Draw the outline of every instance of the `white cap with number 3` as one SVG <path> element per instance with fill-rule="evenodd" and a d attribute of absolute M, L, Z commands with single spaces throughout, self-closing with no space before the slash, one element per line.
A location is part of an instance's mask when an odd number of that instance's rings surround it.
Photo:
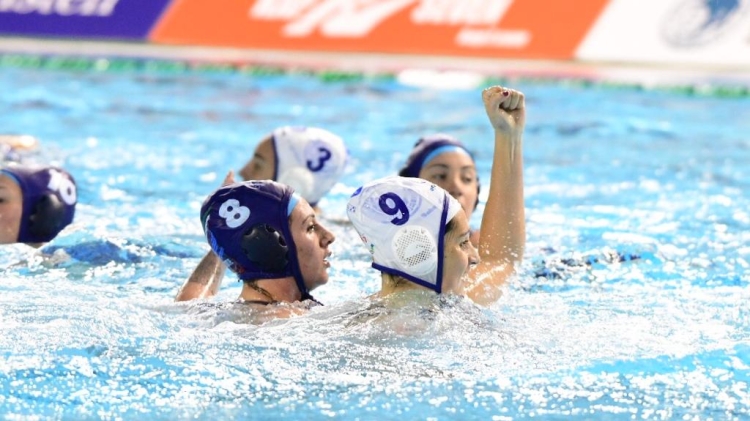
<path fill-rule="evenodd" d="M 300 127 L 286 126 L 275 129 L 273 133 L 273 142 L 276 158 L 276 173 L 273 180 L 293 187 L 297 193 L 308 201 L 313 206 L 334 186 L 341 176 L 345 168 L 347 153 L 343 140 L 338 136 L 324 129 L 313 127 Z"/>

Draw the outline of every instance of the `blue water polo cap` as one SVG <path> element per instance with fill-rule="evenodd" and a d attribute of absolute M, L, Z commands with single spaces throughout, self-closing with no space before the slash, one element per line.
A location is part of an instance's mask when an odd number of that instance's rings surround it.
<path fill-rule="evenodd" d="M 404 167 L 400 170 L 399 175 L 405 177 L 418 177 L 421 170 L 428 162 L 443 152 L 460 151 L 464 152 L 474 160 L 473 156 L 459 140 L 447 134 L 437 133 L 439 134 L 430 135 L 420 138 L 415 145 L 406 162 Z"/>
<path fill-rule="evenodd" d="M 433 159 L 439 155 L 446 152 L 460 151 L 466 153 L 474 161 L 474 157 L 464 144 L 454 137 L 443 133 L 438 133 L 425 136 L 419 139 L 412 150 L 403 168 L 399 171 L 399 175 L 405 177 L 418 177 L 422 168 Z M 477 176 L 477 200 L 474 206 L 475 210 L 478 203 L 478 199 L 481 186 Z"/>
<path fill-rule="evenodd" d="M 219 188 L 204 201 L 200 212 L 202 224 L 206 238 L 212 249 L 229 268 L 243 280 L 271 279 L 293 276 L 304 300 L 310 298 L 299 268 L 295 245 L 289 227 L 288 218 L 299 199 L 292 188 L 287 185 L 269 180 L 252 180 L 233 184 Z"/>
<path fill-rule="evenodd" d="M 58 235 L 60 231 L 73 221 L 77 199 L 77 190 L 74 178 L 63 169 L 55 167 L 30 167 L 17 164 L 10 164 L 0 171 L 15 181 L 20 187 L 23 197 L 23 207 L 19 230 L 18 243 L 38 243 L 50 241 Z"/>

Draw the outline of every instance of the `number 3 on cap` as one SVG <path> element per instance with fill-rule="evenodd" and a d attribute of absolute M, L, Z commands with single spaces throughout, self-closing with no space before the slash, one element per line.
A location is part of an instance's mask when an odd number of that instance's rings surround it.
<path fill-rule="evenodd" d="M 318 162 L 314 164 L 313 161 L 309 160 L 306 161 L 307 166 L 310 171 L 317 172 L 321 170 L 324 166 L 326 161 L 330 160 L 333 154 L 327 149 L 323 147 L 318 148 L 319 155 L 317 158 Z"/>
<path fill-rule="evenodd" d="M 380 196 L 379 201 L 379 207 L 386 215 L 397 216 L 389 221 L 395 225 L 404 225 L 409 219 L 409 211 L 405 203 L 397 194 L 389 192 Z"/>
<path fill-rule="evenodd" d="M 235 199 L 229 199 L 221 205 L 218 213 L 220 217 L 224 218 L 227 226 L 231 228 L 236 228 L 242 225 L 249 217 L 251 212 L 249 208 L 240 205 L 239 201 Z"/>

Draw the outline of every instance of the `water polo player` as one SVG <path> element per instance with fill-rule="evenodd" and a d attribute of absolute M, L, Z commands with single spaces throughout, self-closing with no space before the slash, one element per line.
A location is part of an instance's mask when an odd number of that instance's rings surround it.
<path fill-rule="evenodd" d="M 76 185 L 74 179 L 68 172 L 56 167 L 31 167 L 18 164 L 9 164 L 0 170 L 0 244 L 21 243 L 38 246 L 55 238 L 59 232 L 73 221 L 77 199 Z"/>
<path fill-rule="evenodd" d="M 522 139 L 525 122 L 525 100 L 521 92 L 499 87 L 489 87 L 482 94 L 486 112 L 495 131 L 495 144 L 488 200 L 482 220 L 478 252 L 471 242 L 468 217 L 462 205 L 445 190 L 428 181 L 416 178 L 390 177 L 366 184 L 355 192 L 347 206 L 347 214 L 373 258 L 373 267 L 381 272 L 382 286 L 380 295 L 385 296 L 403 289 L 425 288 L 440 293 L 466 294 L 476 302 L 489 305 L 500 297 L 503 285 L 514 271 L 515 263 L 521 260 L 525 241 L 525 231 L 522 168 Z"/>
<path fill-rule="evenodd" d="M 341 138 L 326 130 L 313 127 L 297 127 L 288 126 L 278 128 L 268 137 L 259 143 L 255 150 L 253 158 L 239 171 L 243 180 L 273 180 L 290 186 L 316 210 L 319 201 L 335 184 L 343 173 L 347 159 L 346 148 Z M 176 301 L 182 301 L 213 296 L 218 291 L 225 269 L 222 262 L 213 252 L 209 252 L 201 261 L 177 294 Z M 231 172 L 225 181 L 224 185 L 234 182 Z"/>
<path fill-rule="evenodd" d="M 268 179 L 292 186 L 297 194 L 305 199 L 311 206 L 316 207 L 319 201 L 338 181 L 343 173 L 347 159 L 347 153 L 343 140 L 338 136 L 324 129 L 313 127 L 299 127 L 287 126 L 275 129 L 272 133 L 258 144 L 252 158 L 239 172 L 243 180 L 261 180 Z"/>
<path fill-rule="evenodd" d="M 312 290 L 328 281 L 329 246 L 335 239 L 334 235 L 317 222 L 315 212 L 305 199 L 295 194 L 293 189 L 286 185 L 268 180 L 232 183 L 218 189 L 207 198 L 201 207 L 201 220 L 207 240 L 214 254 L 244 282 L 239 299 L 248 304 L 264 305 L 302 301 L 317 303 L 310 294 Z M 178 300 L 210 296 L 215 294 L 221 279 L 208 271 L 200 280 L 197 273 L 186 283 L 178 296 Z"/>
<path fill-rule="evenodd" d="M 399 175 L 405 177 L 417 177 L 430 181 L 449 192 L 461 205 L 470 221 L 479 201 L 480 185 L 474 158 L 464 144 L 457 139 L 447 134 L 438 133 L 420 138 L 412 150 L 403 168 L 399 171 Z M 472 231 L 472 242 L 477 246 L 479 239 L 479 231 Z"/>

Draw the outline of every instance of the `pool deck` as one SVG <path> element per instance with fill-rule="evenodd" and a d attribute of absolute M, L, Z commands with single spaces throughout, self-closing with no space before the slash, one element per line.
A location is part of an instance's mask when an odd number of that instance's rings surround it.
<path fill-rule="evenodd" d="M 483 76 L 556 78 L 596 80 L 618 83 L 629 83 L 651 86 L 701 85 L 750 87 L 750 69 L 707 66 L 670 66 L 659 64 L 598 63 L 569 61 L 499 59 L 444 56 L 426 56 L 368 53 L 324 52 L 307 52 L 188 46 L 174 46 L 140 43 L 60 40 L 0 37 L 0 54 L 19 54 L 97 57 L 115 57 L 258 65 L 279 67 L 287 69 L 328 70 L 368 73 L 390 73 L 397 74 L 406 70 L 418 70 L 444 74 L 474 74 Z"/>

